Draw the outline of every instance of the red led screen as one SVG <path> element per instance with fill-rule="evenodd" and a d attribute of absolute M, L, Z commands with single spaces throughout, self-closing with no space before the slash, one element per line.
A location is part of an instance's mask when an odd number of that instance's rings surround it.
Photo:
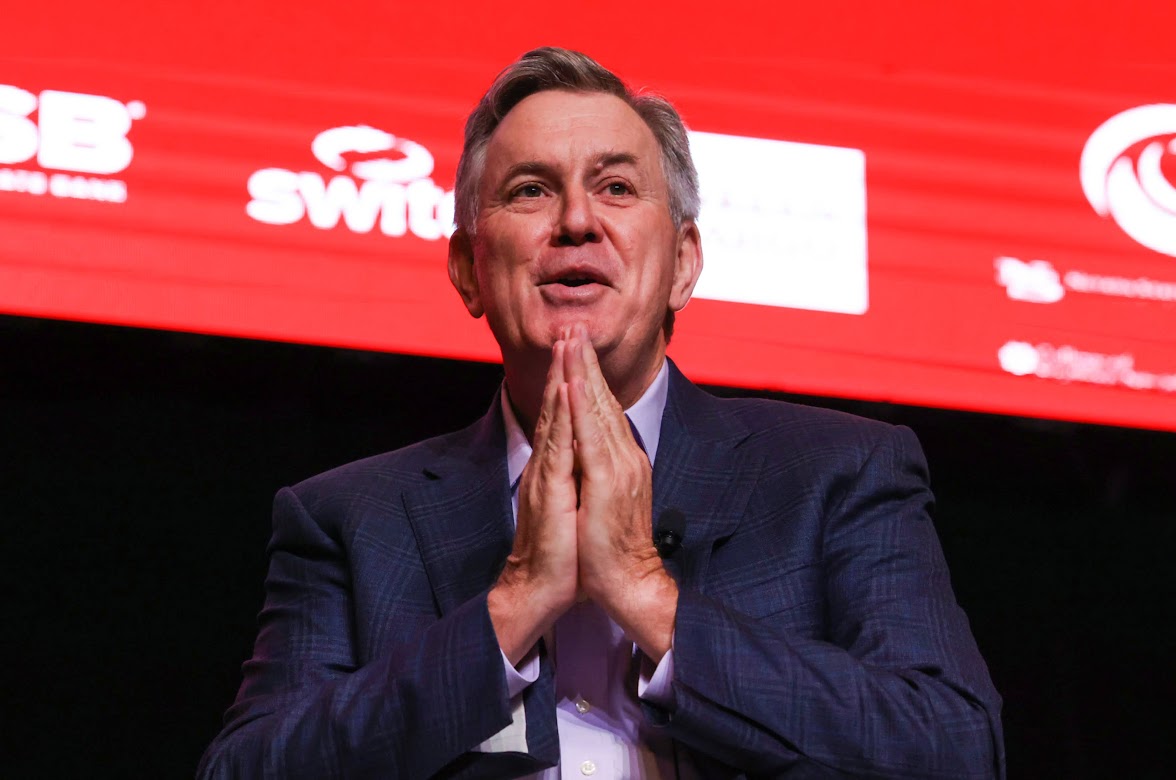
<path fill-rule="evenodd" d="M 1075 14 L 1070 4 L 1004 2 L 959 9 L 954 4 L 858 3 L 772 10 L 729 3 L 636 8 L 631 4 L 406 7 L 373 3 L 305 7 L 278 2 L 204 4 L 198 14 L 76 2 L 14 12 L 0 59 L 0 312 L 484 360 L 498 356 L 483 322 L 470 320 L 448 282 L 445 264 L 462 121 L 495 72 L 524 50 L 547 42 L 584 49 L 638 86 L 648 86 L 674 100 L 689 124 L 704 195 L 701 226 L 706 267 L 695 298 L 680 319 L 670 353 L 693 379 L 710 383 L 1176 430 L 1176 71 L 1168 57 L 1167 8 Z"/>

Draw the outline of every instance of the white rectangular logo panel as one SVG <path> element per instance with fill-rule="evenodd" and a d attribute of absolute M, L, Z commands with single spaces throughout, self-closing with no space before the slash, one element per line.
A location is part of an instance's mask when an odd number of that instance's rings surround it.
<path fill-rule="evenodd" d="M 694 293 L 695 297 L 743 303 L 861 315 L 868 310 L 868 286 L 865 175 L 865 154 L 858 149 L 698 132 L 690 132 L 691 151 L 699 174 L 702 201 L 699 222 L 704 253 L 704 270 Z"/>

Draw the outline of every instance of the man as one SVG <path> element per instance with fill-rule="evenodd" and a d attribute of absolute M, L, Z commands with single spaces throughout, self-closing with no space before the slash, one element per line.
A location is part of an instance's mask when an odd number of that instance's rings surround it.
<path fill-rule="evenodd" d="M 502 352 L 506 382 L 485 418 L 463 431 L 345 466 L 278 493 L 260 633 L 236 703 L 201 766 L 203 777 L 352 777 L 990 777 L 1004 774 L 999 702 L 958 605 L 927 510 L 931 502 L 921 451 L 910 431 L 835 413 L 768 401 L 719 401 L 694 388 L 665 357 L 675 312 L 685 306 L 701 270 L 697 184 L 683 125 L 669 103 L 629 93 L 616 77 L 582 54 L 541 48 L 503 71 L 469 119 L 458 177 L 458 227 L 450 243 L 449 276 L 471 315 L 486 318 Z"/>

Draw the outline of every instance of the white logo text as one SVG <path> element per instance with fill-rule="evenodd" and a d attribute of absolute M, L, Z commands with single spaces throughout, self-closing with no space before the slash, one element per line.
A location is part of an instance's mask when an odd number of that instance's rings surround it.
<path fill-rule="evenodd" d="M 126 170 L 133 157 L 133 148 L 127 137 L 133 121 L 144 117 L 147 109 L 142 102 L 134 101 L 125 104 L 106 96 L 50 90 L 46 90 L 37 95 L 12 85 L 0 85 L 0 165 L 35 164 L 35 169 L 0 167 L 0 191 L 124 203 L 128 195 L 125 181 L 106 177 Z"/>
<path fill-rule="evenodd" d="M 328 177 L 320 173 L 268 167 L 252 173 L 246 186 L 251 197 L 245 212 L 256 221 L 277 225 L 293 224 L 305 219 L 317 229 L 331 230 L 341 221 L 354 233 L 369 233 L 378 226 L 381 233 L 395 238 L 409 233 L 430 241 L 451 235 L 453 228 L 454 193 L 436 185 L 431 178 L 435 162 L 430 152 L 420 144 L 369 126 L 336 127 L 320 133 L 311 143 L 311 151 L 321 164 L 339 174 Z M 346 155 L 366 157 L 349 164 Z M 387 153 L 394 155 L 371 158 L 366 155 Z"/>

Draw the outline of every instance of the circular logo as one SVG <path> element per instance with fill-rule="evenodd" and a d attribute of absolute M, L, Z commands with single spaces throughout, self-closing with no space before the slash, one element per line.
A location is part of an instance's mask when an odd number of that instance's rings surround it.
<path fill-rule="evenodd" d="M 1094 210 L 1102 216 L 1112 218 L 1127 235 L 1152 250 L 1176 257 L 1176 161 L 1176 104 L 1154 104 L 1133 108 L 1116 115 L 1098 127 L 1087 141 L 1081 157 L 1080 176 L 1084 193 Z"/>
<path fill-rule="evenodd" d="M 345 154 L 369 155 L 384 152 L 398 152 L 399 157 L 379 157 L 360 160 L 349 165 L 352 175 L 365 180 L 389 183 L 406 183 L 427 177 L 433 172 L 434 160 L 428 149 L 413 141 L 404 139 L 370 126 L 358 125 L 331 128 L 318 134 L 312 142 L 312 153 L 324 166 L 342 172 L 349 166 Z"/>

